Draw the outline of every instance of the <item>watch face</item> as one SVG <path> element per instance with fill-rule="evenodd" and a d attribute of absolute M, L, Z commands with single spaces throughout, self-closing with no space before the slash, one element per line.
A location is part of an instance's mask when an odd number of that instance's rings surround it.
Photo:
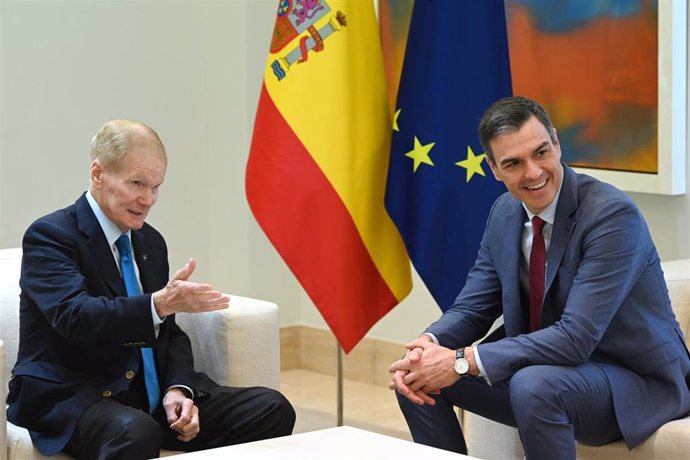
<path fill-rule="evenodd" d="M 469 362 L 464 358 L 460 358 L 456 359 L 454 367 L 456 372 L 460 375 L 465 375 L 468 373 L 469 369 Z"/>

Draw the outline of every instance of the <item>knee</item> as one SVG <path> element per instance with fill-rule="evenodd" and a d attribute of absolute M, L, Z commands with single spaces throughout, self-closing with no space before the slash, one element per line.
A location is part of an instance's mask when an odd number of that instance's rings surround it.
<path fill-rule="evenodd" d="M 123 456 L 119 458 L 127 458 L 127 452 L 131 452 L 134 456 L 130 458 L 137 458 L 143 455 L 147 458 L 158 456 L 163 439 L 163 432 L 161 428 L 155 420 L 147 414 L 141 411 L 141 415 L 134 415 L 126 418 L 123 422 L 119 434 L 110 442 L 122 447 L 118 450 Z"/>
<path fill-rule="evenodd" d="M 560 394 L 559 388 L 550 375 L 553 370 L 553 366 L 530 366 L 519 371 L 514 375 L 510 382 L 510 401 L 516 418 L 527 416 L 547 413 L 555 407 L 559 406 Z"/>
<path fill-rule="evenodd" d="M 126 423 L 124 429 L 131 440 L 143 444 L 152 444 L 159 450 L 163 437 L 163 433 L 161 428 L 154 418 L 142 413 L 143 416 L 137 417 Z"/>
<path fill-rule="evenodd" d="M 273 416 L 274 420 L 276 420 L 275 431 L 275 436 L 283 436 L 292 434 L 296 419 L 296 414 L 294 408 L 284 395 L 278 391 L 266 388 L 263 398 L 269 411 Z"/>

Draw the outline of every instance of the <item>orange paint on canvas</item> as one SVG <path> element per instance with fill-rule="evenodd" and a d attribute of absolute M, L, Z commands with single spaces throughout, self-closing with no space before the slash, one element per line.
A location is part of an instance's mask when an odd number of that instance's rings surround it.
<path fill-rule="evenodd" d="M 600 152 L 596 161 L 587 158 L 574 162 L 576 165 L 651 172 L 657 172 L 657 104 L 658 100 L 657 61 L 657 26 L 649 5 L 644 6 L 641 13 L 622 18 L 601 17 L 588 21 L 578 28 L 564 32 L 544 32 L 537 29 L 527 8 L 513 5 L 509 10 L 509 32 L 511 67 L 515 94 L 526 95 L 542 102 L 558 130 L 571 128 L 577 130 L 577 140 Z"/>

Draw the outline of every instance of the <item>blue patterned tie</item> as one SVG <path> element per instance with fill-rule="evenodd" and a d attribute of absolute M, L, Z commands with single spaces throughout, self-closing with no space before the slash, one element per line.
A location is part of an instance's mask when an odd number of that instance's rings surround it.
<path fill-rule="evenodd" d="M 142 295 L 138 283 L 134 266 L 129 238 L 126 234 L 122 234 L 117 240 L 115 244 L 118 249 L 120 257 L 120 267 L 128 296 Z M 160 403 L 160 390 L 152 348 L 148 347 L 141 347 L 141 353 L 143 362 L 145 382 L 149 403 L 149 413 L 152 414 Z"/>

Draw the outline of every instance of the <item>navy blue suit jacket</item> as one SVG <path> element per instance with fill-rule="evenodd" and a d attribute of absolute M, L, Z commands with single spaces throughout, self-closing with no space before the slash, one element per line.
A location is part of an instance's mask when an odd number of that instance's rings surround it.
<path fill-rule="evenodd" d="M 494 382 L 505 381 L 522 368 L 532 365 L 555 365 L 576 366 L 586 361 L 594 362 L 602 368 L 610 381 L 617 419 L 625 440 L 631 449 L 669 420 L 681 417 L 690 411 L 690 360 L 682 332 L 672 310 L 658 255 L 643 217 L 632 201 L 623 193 L 611 186 L 585 175 L 581 175 L 564 165 L 564 177 L 547 257 L 547 270 L 540 330 L 529 334 L 528 301 L 520 282 L 521 246 L 522 227 L 527 218 L 522 204 L 507 192 L 499 198 L 492 208 L 476 262 L 453 307 L 427 329 L 439 339 L 440 344 L 450 348 L 466 346 L 481 338 L 500 315 L 504 315 L 505 339 L 478 345 L 479 354 L 488 377 Z"/>
<path fill-rule="evenodd" d="M 37 220 L 26 231 L 23 242 L 23 257 L 20 284 L 20 338 L 17 362 L 13 370 L 8 399 L 8 419 L 14 423 L 29 429 L 34 444 L 47 456 L 63 449 L 69 440 L 82 413 L 92 404 L 127 389 L 134 373 L 140 372 L 139 347 L 154 348 L 162 391 L 173 385 L 183 384 L 202 394 L 217 385 L 204 374 L 194 372 L 190 338 L 176 325 L 174 315 L 166 317 L 156 338 L 151 315 L 151 293 L 162 288 L 168 281 L 167 247 L 161 235 L 146 223 L 140 231 L 132 231 L 132 240 L 144 295 L 128 297 L 111 250 L 100 225 L 83 194 L 75 204 Z"/>

